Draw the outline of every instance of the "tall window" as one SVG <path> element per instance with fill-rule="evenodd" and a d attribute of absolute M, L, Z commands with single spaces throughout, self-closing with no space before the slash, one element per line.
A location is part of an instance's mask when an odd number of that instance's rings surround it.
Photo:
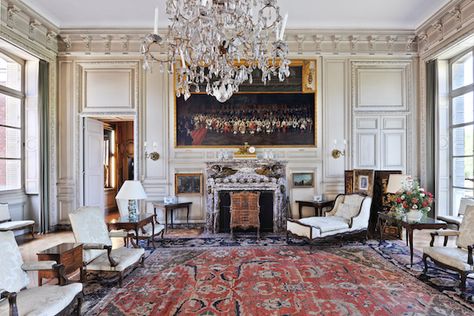
<path fill-rule="evenodd" d="M 474 89 L 473 80 L 474 76 L 473 57 L 474 48 L 450 60 L 450 89 L 449 93 L 451 113 L 450 122 L 451 144 L 451 199 L 453 210 L 457 210 L 459 203 L 461 197 L 474 197 L 474 105 Z"/>
<path fill-rule="evenodd" d="M 0 52 L 0 191 L 20 189 L 22 185 L 22 145 L 23 141 L 22 130 L 23 125 L 22 114 L 22 110 L 24 98 L 23 83 L 23 63 L 15 60 Z"/>

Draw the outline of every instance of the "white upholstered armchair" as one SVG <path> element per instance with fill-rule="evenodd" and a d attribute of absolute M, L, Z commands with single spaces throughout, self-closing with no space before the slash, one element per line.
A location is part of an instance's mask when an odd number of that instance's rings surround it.
<path fill-rule="evenodd" d="M 131 248 L 121 247 L 116 249 L 112 249 L 112 243 L 104 218 L 104 213 L 100 208 L 94 207 L 82 207 L 69 214 L 72 228 L 76 242 L 83 243 L 83 253 L 84 275 L 81 276 L 81 280 L 85 280 L 87 271 L 104 272 L 111 272 L 119 274 L 119 286 L 122 286 L 122 282 L 125 271 L 129 268 L 135 267 L 141 261 L 143 264 L 144 256 L 144 248 Z"/>
<path fill-rule="evenodd" d="M 323 237 L 342 234 L 359 232 L 367 230 L 370 214 L 370 210 L 372 198 L 356 194 L 345 195 L 341 194 L 336 197 L 334 205 L 332 209 L 325 213 L 325 217 L 310 217 L 299 219 L 288 219 L 287 224 L 287 235 L 302 237 L 310 240 L 310 241 Z"/>
<path fill-rule="evenodd" d="M 474 198 L 461 198 L 457 214 L 451 216 L 449 215 L 443 215 L 437 216 L 437 219 L 440 220 L 444 221 L 450 225 L 454 225 L 458 230 L 460 226 L 465 212 L 466 208 L 471 205 L 474 205 Z"/>
<path fill-rule="evenodd" d="M 425 247 L 423 250 L 424 274 L 428 271 L 427 259 L 429 258 L 436 264 L 442 267 L 458 272 L 460 275 L 461 280 L 460 287 L 463 292 L 466 287 L 466 282 L 468 274 L 474 274 L 474 263 L 473 259 L 474 239 L 474 206 L 468 206 L 465 211 L 459 230 L 441 230 L 431 233 L 432 239 L 429 247 Z M 456 245 L 458 247 L 446 247 L 446 242 L 444 247 L 434 246 L 434 241 L 437 236 L 447 237 L 452 236 L 457 236 Z"/>
<path fill-rule="evenodd" d="M 25 289 L 29 283 L 27 271 L 50 270 L 56 270 L 58 275 L 59 283 L 63 284 L 67 283 L 63 276 L 64 268 L 62 265 L 58 265 L 55 261 L 41 261 L 29 263 L 24 263 L 22 259 L 21 254 L 15 239 L 13 232 L 0 232 L 0 247 L 1 251 L 0 262 L 0 315 L 41 315 L 45 316 L 54 315 L 70 315 L 75 307 L 77 315 L 79 315 L 81 306 L 82 296 L 82 283 L 72 283 L 64 286 L 56 285 L 48 285 Z"/>

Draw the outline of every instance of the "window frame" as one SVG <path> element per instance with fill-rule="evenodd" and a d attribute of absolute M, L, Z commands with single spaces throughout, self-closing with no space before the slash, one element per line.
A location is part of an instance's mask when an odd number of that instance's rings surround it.
<path fill-rule="evenodd" d="M 448 60 L 448 82 L 449 114 L 449 194 L 451 215 L 457 215 L 457 206 L 459 201 L 455 201 L 454 190 L 460 190 L 471 191 L 473 197 L 474 195 L 474 182 L 472 188 L 463 186 L 463 187 L 454 185 L 454 160 L 458 158 L 472 158 L 474 162 L 474 136 L 473 139 L 473 152 L 469 155 L 464 154 L 462 155 L 454 155 L 454 150 L 453 133 L 454 129 L 469 126 L 474 126 L 474 121 L 455 124 L 453 124 L 453 100 L 456 98 L 471 92 L 473 93 L 473 100 L 474 98 L 474 82 L 470 84 L 459 87 L 453 90 L 453 65 L 466 55 L 470 53 L 474 56 L 474 47 L 465 50 Z M 472 71 L 474 77 L 474 62 Z"/>
<path fill-rule="evenodd" d="M 0 160 L 11 160 L 20 161 L 20 186 L 19 188 L 3 190 L 0 189 L 0 194 L 12 193 L 13 192 L 24 191 L 25 181 L 24 176 L 25 178 L 25 102 L 26 98 L 25 87 L 25 77 L 26 61 L 23 59 L 4 50 L 0 49 L 0 58 L 2 54 L 3 55 L 8 58 L 19 64 L 21 68 L 21 80 L 20 89 L 22 90 L 17 90 L 0 84 L 0 94 L 19 99 L 20 101 L 20 109 L 21 113 L 20 118 L 20 127 L 12 126 L 4 124 L 0 124 L 0 127 L 12 128 L 15 129 L 20 130 L 20 143 L 21 141 L 20 150 L 20 158 L 6 158 L 8 157 L 1 158 L 0 156 Z"/>

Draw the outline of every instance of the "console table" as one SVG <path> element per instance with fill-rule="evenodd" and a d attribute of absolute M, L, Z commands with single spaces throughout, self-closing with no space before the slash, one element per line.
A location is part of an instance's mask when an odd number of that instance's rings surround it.
<path fill-rule="evenodd" d="M 165 217 L 165 232 L 167 232 L 168 216 L 168 212 L 172 213 L 171 214 L 171 226 L 173 229 L 173 213 L 175 209 L 186 209 L 186 222 L 189 227 L 189 218 L 190 208 L 192 204 L 192 202 L 186 202 L 170 204 L 165 204 L 162 202 L 152 202 L 153 207 L 156 215 L 156 208 L 160 208 L 164 209 Z"/>
<path fill-rule="evenodd" d="M 304 206 L 309 207 L 313 207 L 314 209 L 314 216 L 323 216 L 323 209 L 326 207 L 332 207 L 334 203 L 334 200 L 313 201 L 301 201 L 297 200 L 296 202 L 298 205 L 299 218 L 301 219 L 302 217 L 302 209 Z"/>
<path fill-rule="evenodd" d="M 417 230 L 430 229 L 443 229 L 447 228 L 447 223 L 443 221 L 432 219 L 433 218 L 424 217 L 418 221 L 410 221 L 405 218 L 407 217 L 397 218 L 388 214 L 384 212 L 378 212 L 378 227 L 380 234 L 379 242 L 381 242 L 383 239 L 384 226 L 391 223 L 397 223 L 401 225 L 406 231 L 406 236 L 407 244 L 410 248 L 410 263 L 413 267 L 413 231 L 417 229 Z"/>

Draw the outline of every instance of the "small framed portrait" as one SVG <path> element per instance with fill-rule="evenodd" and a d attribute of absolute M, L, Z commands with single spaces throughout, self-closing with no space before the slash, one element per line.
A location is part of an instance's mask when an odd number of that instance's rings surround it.
<path fill-rule="evenodd" d="M 309 173 L 293 173 L 292 177 L 293 185 L 294 188 L 310 188 L 314 186 L 314 173 L 307 172 Z"/>
<path fill-rule="evenodd" d="M 354 170 L 353 181 L 354 193 L 359 193 L 371 196 L 373 195 L 374 175 L 374 170 L 362 169 L 356 169 Z"/>
<path fill-rule="evenodd" d="M 192 194 L 202 194 L 202 180 L 203 176 L 202 173 L 188 173 L 184 174 L 175 174 L 175 195 Z"/>
<path fill-rule="evenodd" d="M 368 176 L 364 176 L 360 175 L 358 180 L 359 182 L 359 189 L 362 190 L 367 191 L 369 186 L 368 184 L 369 180 Z"/>

